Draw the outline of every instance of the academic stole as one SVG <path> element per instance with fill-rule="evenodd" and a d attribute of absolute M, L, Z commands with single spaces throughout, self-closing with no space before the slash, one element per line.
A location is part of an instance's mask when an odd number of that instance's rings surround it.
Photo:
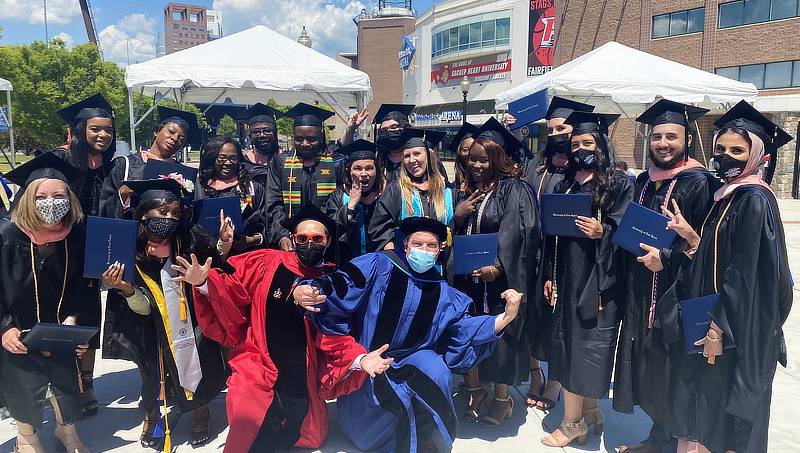
<path fill-rule="evenodd" d="M 411 213 L 407 212 L 404 202 L 401 211 L 401 221 L 410 216 L 419 217 L 426 217 L 419 192 L 417 189 L 412 191 Z M 445 211 L 443 220 L 435 217 L 435 212 L 433 218 L 438 220 L 446 225 L 449 225 L 454 216 L 453 197 L 451 188 L 445 187 L 444 191 Z M 447 245 L 448 247 L 452 246 L 452 229 L 448 226 L 447 229 Z"/>
<path fill-rule="evenodd" d="M 355 227 L 359 232 L 358 236 L 359 240 L 359 244 L 350 243 L 350 248 L 354 257 L 365 255 L 367 252 L 367 243 L 365 219 L 365 208 L 363 204 L 359 202 L 356 208 L 356 223 Z M 348 193 L 344 191 L 342 203 L 346 207 L 349 202 L 350 198 Z"/>
<path fill-rule="evenodd" d="M 290 219 L 294 214 L 294 208 L 299 208 L 302 203 L 302 191 L 297 185 L 297 178 L 296 173 L 304 171 L 303 166 L 303 161 L 295 156 L 286 156 L 283 169 L 282 193 L 284 205 L 288 207 L 287 216 Z M 326 201 L 329 195 L 335 191 L 336 187 L 336 177 L 332 154 L 326 154 L 319 157 L 319 160 L 314 169 L 316 178 L 316 191 L 317 205 L 320 206 Z"/>

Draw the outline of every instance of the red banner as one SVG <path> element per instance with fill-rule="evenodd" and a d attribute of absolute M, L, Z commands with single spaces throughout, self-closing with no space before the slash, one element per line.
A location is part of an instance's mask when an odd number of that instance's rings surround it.
<path fill-rule="evenodd" d="M 555 0 L 529 0 L 529 48 L 527 74 L 529 76 L 534 76 L 541 75 L 552 70 L 554 62 L 555 32 Z"/>
<path fill-rule="evenodd" d="M 445 63 L 432 66 L 431 77 L 431 83 L 439 87 L 457 86 L 466 74 L 472 83 L 493 81 L 498 80 L 505 80 L 510 74 L 512 67 L 512 60 L 509 52 L 503 52 L 503 53 Z"/>

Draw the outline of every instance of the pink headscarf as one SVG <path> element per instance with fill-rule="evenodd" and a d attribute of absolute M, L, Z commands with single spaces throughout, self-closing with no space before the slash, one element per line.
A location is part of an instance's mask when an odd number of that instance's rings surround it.
<path fill-rule="evenodd" d="M 765 165 L 769 162 L 769 158 L 765 154 L 765 146 L 761 138 L 749 131 L 747 131 L 752 144 L 749 157 L 741 175 L 732 181 L 726 183 L 714 193 L 714 200 L 719 201 L 731 195 L 737 188 L 748 185 L 752 185 L 761 186 L 772 192 L 770 186 L 762 179 L 765 171 Z M 719 133 L 715 133 L 713 141 L 713 145 L 715 149 Z"/>

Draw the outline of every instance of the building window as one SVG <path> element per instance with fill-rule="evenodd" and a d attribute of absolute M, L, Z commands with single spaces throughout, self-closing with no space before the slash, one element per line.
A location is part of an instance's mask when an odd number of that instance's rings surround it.
<path fill-rule="evenodd" d="M 692 33 L 702 32 L 704 28 L 704 24 L 705 8 L 696 8 L 691 10 L 687 10 L 664 14 L 653 17 L 652 38 L 655 39 L 670 36 L 677 36 Z"/>
<path fill-rule="evenodd" d="M 172 11 L 171 14 L 172 20 L 175 21 L 182 21 L 183 19 L 183 15 L 181 11 Z"/>
<path fill-rule="evenodd" d="M 179 24 L 173 24 L 173 29 L 179 29 Z"/>
<path fill-rule="evenodd" d="M 719 75 L 740 81 L 753 83 L 759 89 L 785 88 L 796 87 L 800 87 L 800 60 L 759 64 L 731 67 L 717 68 L 715 73 Z"/>
<path fill-rule="evenodd" d="M 197 13 L 190 13 L 189 16 L 189 21 L 192 22 L 199 22 L 200 20 L 200 15 Z"/>
<path fill-rule="evenodd" d="M 764 22 L 800 16 L 800 1 L 796 0 L 739 0 L 731 2 L 719 4 L 718 28 L 725 28 Z"/>
<path fill-rule="evenodd" d="M 446 55 L 475 49 L 488 48 L 499 46 L 508 46 L 510 39 L 510 18 L 497 18 L 498 13 L 488 13 L 476 18 L 470 18 L 452 22 L 451 25 L 434 31 L 431 38 L 432 56 L 434 58 Z"/>

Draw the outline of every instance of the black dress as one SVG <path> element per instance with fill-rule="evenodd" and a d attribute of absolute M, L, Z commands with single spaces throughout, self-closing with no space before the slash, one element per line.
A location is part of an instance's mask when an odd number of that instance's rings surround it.
<path fill-rule="evenodd" d="M 565 389 L 575 394 L 592 398 L 603 398 L 608 392 L 613 367 L 618 328 L 624 301 L 626 252 L 612 243 L 611 239 L 634 192 L 633 184 L 627 179 L 616 179 L 613 185 L 616 187 L 611 204 L 600 216 L 604 231 L 601 239 L 547 236 L 544 242 L 539 282 L 534 292 L 538 300 L 540 324 L 537 334 L 545 356 L 539 358 L 548 362 L 550 378 L 561 383 Z M 556 187 L 556 193 L 590 193 L 589 184 L 581 185 L 571 179 L 566 179 Z M 558 295 L 554 308 L 543 297 L 544 281 L 552 280 Z M 598 213 L 598 206 L 593 206 L 593 212 Z"/>
<path fill-rule="evenodd" d="M 69 316 L 76 316 L 77 324 L 84 324 L 86 305 L 82 302 L 94 294 L 93 280 L 83 278 L 83 264 L 85 231 L 81 225 L 75 225 L 64 240 L 44 246 L 33 245 L 27 235 L 8 219 L 0 219 L 0 328 L 1 333 L 13 327 L 23 330 L 32 328 L 37 322 L 61 323 Z M 78 378 L 79 370 L 75 353 L 53 353 L 49 359 L 34 351 L 19 356 L 2 349 L 2 390 L 6 405 L 14 419 L 37 427 L 41 425 L 43 404 L 49 383 L 58 401 L 65 421 L 70 422 L 82 416 Z M 38 303 L 36 298 L 38 285 Z"/>
<path fill-rule="evenodd" d="M 266 247 L 267 235 L 269 231 L 269 226 L 266 205 L 266 195 L 263 187 L 259 182 L 251 181 L 248 186 L 248 190 L 245 194 L 238 185 L 219 190 L 206 186 L 204 190 L 206 198 L 216 198 L 230 196 L 235 196 L 240 198 L 240 202 L 243 225 L 242 231 L 235 231 L 236 236 L 244 235 L 249 236 L 260 234 L 264 240 L 260 246 L 251 246 L 247 248 L 239 250 L 231 251 L 233 255 L 242 253 L 262 247 Z M 208 232 L 216 237 L 219 232 Z"/>
<path fill-rule="evenodd" d="M 697 440 L 712 451 L 734 450 L 738 453 L 766 453 L 772 385 L 778 362 L 786 366 L 786 347 L 782 328 L 792 305 L 792 286 L 782 223 L 776 199 L 771 192 L 759 186 L 745 186 L 737 189 L 729 197 L 714 203 L 701 230 L 701 241 L 693 260 L 681 273 L 676 284 L 657 303 L 657 315 L 663 331 L 664 342 L 670 346 L 669 398 L 659 402 L 669 406 L 670 416 L 661 421 L 674 436 Z M 684 353 L 678 301 L 718 293 L 719 300 L 711 312 L 711 317 L 722 330 L 725 349 L 714 365 L 709 365 L 701 354 Z"/>
<path fill-rule="evenodd" d="M 501 276 L 491 282 L 476 281 L 470 276 L 459 275 L 453 277 L 453 286 L 465 293 L 473 300 L 469 310 L 472 316 L 501 314 L 505 309 L 505 303 L 499 295 L 511 287 L 524 295 L 519 315 L 504 331 L 491 356 L 481 362 L 479 369 L 481 379 L 508 385 L 517 385 L 525 379 L 528 372 L 530 357 L 529 343 L 525 335 L 527 301 L 533 287 L 532 283 L 537 267 L 537 258 L 540 241 L 540 222 L 533 192 L 527 183 L 519 179 L 508 178 L 500 181 L 496 189 L 476 207 L 476 212 L 457 230 L 456 235 L 498 233 L 498 250 L 495 265 L 502 269 Z"/>
<path fill-rule="evenodd" d="M 347 201 L 350 195 L 344 186 L 340 186 L 331 194 L 326 203 L 324 211 L 330 218 L 336 222 L 339 251 L 338 264 L 347 262 L 356 257 L 379 250 L 377 242 L 372 239 L 367 230 L 377 205 L 377 200 L 370 204 L 358 203 L 353 221 L 349 220 L 347 209 Z"/>

